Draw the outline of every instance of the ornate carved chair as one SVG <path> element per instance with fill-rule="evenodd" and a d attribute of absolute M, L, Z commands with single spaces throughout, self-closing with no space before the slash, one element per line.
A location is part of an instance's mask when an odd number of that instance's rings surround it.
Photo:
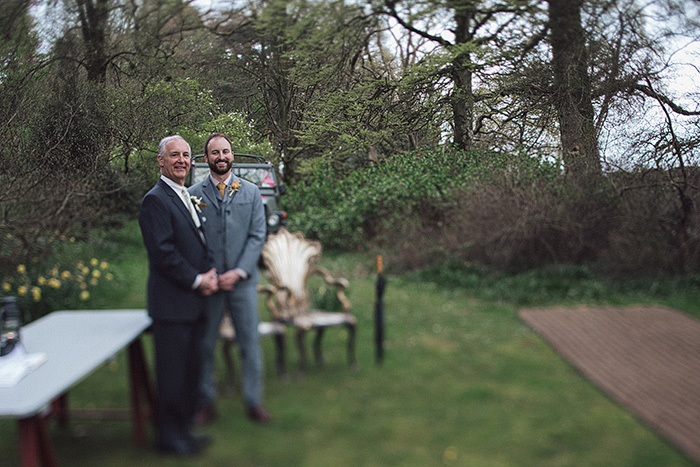
<path fill-rule="evenodd" d="M 291 233 L 285 228 L 281 228 L 276 234 L 270 235 L 262 252 L 263 271 L 270 284 L 260 284 L 257 289 L 266 295 L 265 301 L 274 321 L 292 326 L 296 332 L 296 338 L 299 354 L 299 371 L 304 372 L 307 367 L 307 356 L 305 342 L 305 336 L 308 331 L 315 330 L 314 355 L 317 364 L 323 364 L 322 347 L 322 339 L 325 329 L 329 327 L 344 327 L 348 330 L 347 350 L 348 364 L 352 367 L 356 366 L 355 350 L 356 318 L 351 312 L 351 305 L 344 292 L 349 282 L 343 278 L 335 278 L 325 269 L 314 265 L 320 260 L 322 248 L 320 242 L 307 240 L 301 232 Z M 311 295 L 308 285 L 308 278 L 314 274 L 320 275 L 326 284 L 335 288 L 335 295 L 343 311 L 331 311 L 315 309 L 311 306 Z"/>

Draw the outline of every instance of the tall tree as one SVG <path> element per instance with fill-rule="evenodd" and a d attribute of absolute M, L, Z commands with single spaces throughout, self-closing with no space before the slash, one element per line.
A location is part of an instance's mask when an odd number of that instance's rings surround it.
<path fill-rule="evenodd" d="M 584 0 L 547 0 L 549 5 L 550 42 L 552 50 L 553 87 L 554 103 L 558 113 L 563 159 L 567 172 L 574 178 L 580 181 L 601 174 L 601 167 L 594 121 L 594 113 L 586 39 L 582 25 L 581 12 Z"/>
<path fill-rule="evenodd" d="M 108 23 L 110 12 L 111 0 L 75 0 L 81 32 L 85 48 L 85 66 L 87 70 L 89 80 L 103 82 L 106 78 L 108 59 L 108 45 L 106 42 L 109 30 Z"/>
<path fill-rule="evenodd" d="M 43 0 L 48 5 L 46 22 L 52 20 L 58 23 L 55 42 L 66 46 L 54 51 L 55 58 L 77 62 L 85 70 L 89 81 L 103 84 L 107 79 L 118 79 L 123 76 L 157 69 L 176 55 L 194 31 L 202 30 L 202 22 L 198 10 L 191 5 L 192 0 Z"/>
<path fill-rule="evenodd" d="M 329 115 L 325 111 L 353 85 L 353 75 L 367 46 L 372 30 L 372 19 L 363 17 L 357 7 L 345 5 L 343 1 L 321 2 L 272 0 L 248 4 L 246 8 L 231 12 L 212 24 L 226 53 L 218 62 L 210 64 L 216 92 L 219 99 L 249 115 L 264 135 L 272 142 L 277 157 L 284 165 L 284 177 L 288 180 L 295 177 L 303 160 L 319 156 L 319 146 L 326 144 L 320 153 L 332 148 L 336 151 L 343 140 L 337 135 L 325 141 L 313 141 L 304 135 Z"/>
<path fill-rule="evenodd" d="M 477 100 L 474 90 L 474 76 L 491 64 L 486 61 L 489 47 L 498 47 L 498 37 L 517 23 L 522 24 L 522 19 L 538 12 L 537 2 L 527 2 L 512 0 L 491 1 L 469 0 L 447 0 L 407 1 L 385 0 L 377 7 L 377 11 L 392 18 L 404 28 L 430 41 L 437 49 L 426 53 L 442 53 L 445 58 L 441 67 L 434 69 L 433 81 L 442 76 L 447 76 L 451 81 L 450 106 L 452 110 L 452 126 L 454 143 L 461 149 L 471 149 L 474 145 L 474 108 Z M 531 39 L 521 34 L 520 41 L 525 44 Z"/>
<path fill-rule="evenodd" d="M 135 165 L 129 164 L 129 158 L 142 153 L 152 157 L 160 137 L 184 128 L 198 127 L 211 111 L 209 95 L 201 89 L 196 81 L 181 78 L 182 66 L 172 66 L 188 36 L 182 28 L 183 20 L 160 9 L 149 9 L 150 13 L 139 17 L 124 15 L 126 10 L 110 10 L 109 28 L 105 33 L 104 62 L 88 60 L 81 30 L 75 27 L 80 22 L 78 10 L 72 10 L 75 16 L 56 16 L 67 21 L 56 25 L 61 34 L 48 52 L 41 54 L 26 0 L 10 0 L 0 14 L 1 34 L 0 53 L 0 136 L 5 142 L 0 150 L 0 182 L 4 188 L 0 196 L 0 263 L 25 260 L 27 255 L 38 256 L 50 249 L 54 232 L 84 235 L 92 228 L 120 221 L 119 215 L 137 207 L 143 189 L 150 184 L 141 171 L 129 170 L 142 164 L 153 174 L 154 157 L 137 158 Z M 140 50 L 136 45 L 142 38 L 135 24 L 144 29 L 147 24 L 154 24 L 150 33 L 159 33 L 160 42 L 144 41 Z M 87 62 L 107 64 L 106 68 L 89 67 Z"/>

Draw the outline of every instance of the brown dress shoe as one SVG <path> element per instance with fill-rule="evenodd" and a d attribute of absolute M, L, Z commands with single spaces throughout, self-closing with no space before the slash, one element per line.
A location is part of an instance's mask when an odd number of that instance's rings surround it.
<path fill-rule="evenodd" d="M 249 407 L 247 411 L 248 417 L 252 420 L 259 423 L 269 423 L 272 419 L 271 415 L 260 406 L 256 407 Z"/>

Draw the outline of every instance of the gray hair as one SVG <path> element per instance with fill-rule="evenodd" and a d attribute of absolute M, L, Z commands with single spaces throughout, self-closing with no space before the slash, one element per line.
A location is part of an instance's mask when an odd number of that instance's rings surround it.
<path fill-rule="evenodd" d="M 187 145 L 188 147 L 188 151 L 191 155 L 191 149 L 189 143 L 182 137 L 178 135 L 172 135 L 174 136 L 169 136 L 164 138 L 160 141 L 158 151 L 158 155 L 159 157 L 165 155 L 165 149 L 167 144 L 172 141 L 179 139 L 183 140 Z"/>

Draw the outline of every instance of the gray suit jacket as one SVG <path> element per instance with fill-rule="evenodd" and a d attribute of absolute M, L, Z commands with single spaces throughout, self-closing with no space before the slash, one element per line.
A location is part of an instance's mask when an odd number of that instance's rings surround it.
<path fill-rule="evenodd" d="M 259 281 L 258 261 L 266 239 L 266 223 L 263 203 L 258 187 L 254 184 L 234 176 L 240 184 L 239 190 L 229 194 L 228 190 L 222 201 L 215 185 L 209 177 L 189 189 L 191 194 L 202 199 L 206 206 L 200 207 L 208 249 L 219 274 L 231 269 L 240 268 L 247 273 L 248 279 L 239 285 L 247 283 L 254 285 Z"/>

